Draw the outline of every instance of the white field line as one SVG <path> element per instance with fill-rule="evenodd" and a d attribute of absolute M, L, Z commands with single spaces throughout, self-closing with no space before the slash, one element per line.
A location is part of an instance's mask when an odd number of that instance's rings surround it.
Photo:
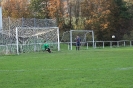
<path fill-rule="evenodd" d="M 0 70 L 0 72 L 22 72 L 27 70 Z"/>
<path fill-rule="evenodd" d="M 51 69 L 53 68 L 49 69 L 41 69 L 27 70 L 22 69 L 20 70 L 0 70 L 0 72 L 21 72 L 34 71 L 78 71 L 91 70 L 96 70 L 94 71 L 99 70 L 109 70 L 122 71 L 133 70 L 133 67 L 126 67 L 122 68 L 100 68 L 88 69 L 90 68 L 86 69 L 71 69 L 67 68 L 63 69 L 53 69 L 55 68 Z"/>
<path fill-rule="evenodd" d="M 114 70 L 132 70 L 133 68 L 133 67 L 128 67 L 124 68 L 117 68 Z"/>

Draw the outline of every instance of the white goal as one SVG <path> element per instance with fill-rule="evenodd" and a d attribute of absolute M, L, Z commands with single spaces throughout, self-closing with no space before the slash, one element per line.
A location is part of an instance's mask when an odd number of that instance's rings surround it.
<path fill-rule="evenodd" d="M 93 44 L 92 45 L 94 49 L 94 33 L 93 30 L 70 30 L 70 48 L 72 51 L 73 41 L 75 41 L 76 36 L 79 36 L 81 38 L 81 37 L 84 37 L 81 39 L 81 45 L 87 43 L 88 41 L 87 41 L 87 35 L 88 33 L 91 33 L 92 36 L 91 38 L 93 39 L 91 40 Z M 77 35 L 75 35 L 74 33 L 76 33 Z M 78 33 L 77 33 L 78 32 Z M 74 35 L 73 35 L 74 34 Z"/>
<path fill-rule="evenodd" d="M 4 55 L 13 54 L 17 54 L 31 52 L 37 52 L 42 51 L 42 45 L 46 42 L 48 43 L 52 51 L 58 51 L 60 50 L 59 33 L 59 28 L 57 27 L 16 27 L 16 28 L 9 32 L 10 31 L 1 31 L 0 34 L 0 55 L 6 54 Z"/>
<path fill-rule="evenodd" d="M 16 40 L 17 54 L 19 54 L 21 52 L 26 52 L 37 51 L 41 51 L 42 45 L 45 43 L 43 42 L 47 42 L 50 46 L 50 48 L 53 50 L 58 50 L 59 52 L 60 48 L 59 35 L 59 28 L 57 27 L 16 27 Z"/>
<path fill-rule="evenodd" d="M 76 46 L 76 40 L 75 39 L 78 35 L 80 37 L 81 41 L 81 45 L 82 49 L 86 49 L 87 48 L 88 50 L 88 46 L 92 46 L 94 49 L 94 34 L 93 30 L 72 30 L 64 32 L 62 37 L 61 41 L 65 43 L 68 43 L 68 51 L 69 49 L 72 50 L 72 48 L 75 44 Z"/>

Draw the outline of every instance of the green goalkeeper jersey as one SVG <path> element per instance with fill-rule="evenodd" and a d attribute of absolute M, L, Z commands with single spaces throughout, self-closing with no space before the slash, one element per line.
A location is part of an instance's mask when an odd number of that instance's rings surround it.
<path fill-rule="evenodd" d="M 49 44 L 44 44 L 42 48 L 44 50 L 48 49 L 49 48 Z"/>

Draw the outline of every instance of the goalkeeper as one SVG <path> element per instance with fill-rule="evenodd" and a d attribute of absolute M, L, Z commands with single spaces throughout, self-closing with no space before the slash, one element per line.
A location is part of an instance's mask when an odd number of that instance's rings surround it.
<path fill-rule="evenodd" d="M 49 47 L 49 44 L 45 43 L 44 42 L 42 49 L 44 51 L 49 51 L 47 52 L 51 53 L 51 51 Z"/>

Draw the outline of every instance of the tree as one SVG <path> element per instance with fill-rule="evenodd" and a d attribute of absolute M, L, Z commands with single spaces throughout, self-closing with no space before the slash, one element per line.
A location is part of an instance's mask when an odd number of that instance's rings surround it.
<path fill-rule="evenodd" d="M 16 18 L 25 17 L 29 17 L 30 16 L 30 12 L 28 6 L 28 0 L 7 0 L 3 2 L 3 16 L 6 17 L 10 16 L 11 17 Z"/>
<path fill-rule="evenodd" d="M 94 30 L 98 40 L 104 40 L 102 39 L 106 40 L 110 37 L 105 34 L 108 33 L 108 30 L 110 27 L 111 22 L 110 24 L 111 13 L 110 8 L 112 8 L 111 5 L 111 1 L 109 0 L 108 1 L 104 0 L 85 0 L 85 1 L 81 3 L 81 15 L 86 18 L 86 29 L 90 29 Z"/>
<path fill-rule="evenodd" d="M 129 34 L 124 34 L 123 39 L 126 40 L 133 40 L 133 30 L 129 32 L 131 33 Z"/>
<path fill-rule="evenodd" d="M 65 25 L 64 21 L 64 17 L 66 14 L 65 15 L 65 10 L 64 5 L 67 4 L 61 1 L 63 0 L 49 0 L 48 11 L 49 9 L 49 14 L 48 14 L 50 18 L 55 19 L 56 19 L 57 23 L 57 25 L 61 28 L 59 29 L 63 29 L 64 25 Z"/>
<path fill-rule="evenodd" d="M 122 38 L 124 34 L 125 33 L 131 30 L 130 28 L 129 30 L 130 24 L 129 26 L 131 19 L 130 21 L 131 17 L 131 14 L 129 12 L 129 6 L 128 8 L 127 3 L 122 0 L 84 0 L 81 4 L 82 7 L 81 8 L 82 14 L 81 15 L 85 17 L 86 17 L 86 29 L 89 28 L 87 29 L 92 29 L 94 30 L 98 40 L 109 40 L 113 39 L 111 37 L 112 35 L 116 35 L 116 38 L 114 39 L 118 40 L 122 39 Z"/>
<path fill-rule="evenodd" d="M 128 11 L 130 7 L 126 5 L 128 4 L 122 0 L 115 0 L 115 4 L 114 2 L 115 6 L 115 9 L 112 10 L 113 13 L 112 14 L 114 18 L 114 24 L 113 24 L 115 29 L 116 39 L 117 40 L 119 40 L 123 38 L 124 34 L 129 33 L 130 30 L 131 32 L 130 26 L 130 22 L 132 17 Z"/>
<path fill-rule="evenodd" d="M 48 16 L 49 12 L 48 7 L 49 2 L 48 1 L 50 0 L 31 0 L 30 3 L 30 8 L 32 11 L 33 16 L 37 18 L 49 18 L 49 14 Z"/>

